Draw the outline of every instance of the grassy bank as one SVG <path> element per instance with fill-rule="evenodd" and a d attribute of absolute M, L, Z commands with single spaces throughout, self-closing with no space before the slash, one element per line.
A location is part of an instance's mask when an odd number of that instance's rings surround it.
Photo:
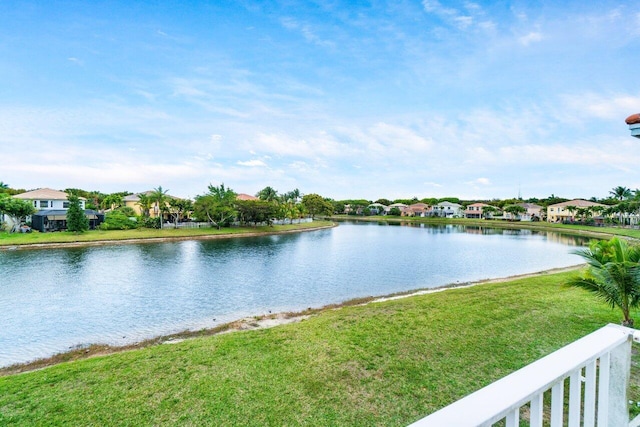
<path fill-rule="evenodd" d="M 366 217 L 343 215 L 332 216 L 326 218 L 334 220 L 345 220 L 375 222 L 383 222 L 404 223 L 409 224 L 414 223 L 418 224 L 445 225 L 449 224 L 458 225 L 473 226 L 493 228 L 528 229 L 542 231 L 552 231 L 571 235 L 575 235 L 599 238 L 608 238 L 614 235 L 636 239 L 640 239 L 640 229 L 625 228 L 619 227 L 599 227 L 582 225 L 564 224 L 541 222 L 524 222 L 496 220 L 473 219 L 459 218 L 438 218 L 406 217 L 374 216 Z"/>
<path fill-rule="evenodd" d="M 405 425 L 606 324 L 619 322 L 619 315 L 581 290 L 559 286 L 573 273 L 550 274 L 401 299 L 322 312 L 302 322 L 273 328 L 198 338 L 165 345 L 57 365 L 43 370 L 0 378 L 0 425 L 9 425 L 255 425 Z"/>
<path fill-rule="evenodd" d="M 93 230 L 80 234 L 68 232 L 41 233 L 37 232 L 29 233 L 14 233 L 0 232 L 0 246 L 70 243 L 83 242 L 101 242 L 131 240 L 158 239 L 170 239 L 227 236 L 233 236 L 280 233 L 314 228 L 332 226 L 332 221 L 315 221 L 310 223 L 253 227 L 225 228 L 219 230 L 215 228 L 179 229 L 172 228 L 156 229 L 110 230 Z"/>

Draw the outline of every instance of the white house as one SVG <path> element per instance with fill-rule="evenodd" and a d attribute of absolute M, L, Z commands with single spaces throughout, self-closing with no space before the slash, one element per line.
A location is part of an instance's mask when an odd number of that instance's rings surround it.
<path fill-rule="evenodd" d="M 462 205 L 455 203 L 445 201 L 437 204 L 432 207 L 432 215 L 434 216 L 450 218 L 459 218 L 464 217 L 464 210 Z"/>
<path fill-rule="evenodd" d="M 32 227 L 40 232 L 66 230 L 67 211 L 69 207 L 68 194 L 64 192 L 47 188 L 41 188 L 12 196 L 15 198 L 28 201 L 38 210 L 31 218 Z M 81 207 L 89 221 L 89 226 L 92 230 L 104 221 L 104 215 L 92 210 L 85 209 L 86 198 L 79 198 Z M 12 227 L 12 222 L 7 226 Z"/>
<path fill-rule="evenodd" d="M 69 205 L 68 198 L 68 194 L 64 192 L 47 188 L 41 188 L 12 196 L 15 198 L 30 201 L 36 209 L 40 210 L 49 209 L 68 209 Z M 81 208 L 85 210 L 85 203 L 86 199 L 80 197 Z"/>

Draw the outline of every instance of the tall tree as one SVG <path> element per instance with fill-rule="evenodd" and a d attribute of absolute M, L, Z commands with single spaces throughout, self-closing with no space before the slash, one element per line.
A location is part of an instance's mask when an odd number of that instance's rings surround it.
<path fill-rule="evenodd" d="M 236 200 L 236 193 L 230 188 L 225 188 L 224 183 L 219 186 L 208 185 L 208 194 L 197 196 L 194 205 L 194 214 L 199 218 L 210 222 L 219 229 L 223 226 L 227 225 L 234 219 L 237 214 L 234 204 Z"/>
<path fill-rule="evenodd" d="M 160 187 L 154 189 L 150 195 L 151 200 L 155 204 L 154 211 L 157 211 L 160 219 L 160 227 L 162 229 L 163 215 L 167 210 L 167 203 L 170 197 L 167 194 L 169 190 L 163 190 L 162 186 L 158 186 Z"/>
<path fill-rule="evenodd" d="M 608 193 L 610 194 L 619 201 L 622 201 L 631 197 L 632 196 L 632 192 L 629 188 L 622 186 L 618 186 L 614 188 Z"/>
<path fill-rule="evenodd" d="M 142 213 L 143 216 L 148 218 L 150 215 L 150 211 L 153 204 L 153 201 L 150 196 L 144 193 L 142 193 L 138 195 L 138 199 L 137 205 L 140 206 Z"/>
<path fill-rule="evenodd" d="M 633 327 L 634 322 L 631 316 L 631 309 L 640 307 L 640 246 L 631 246 L 624 240 L 613 238 L 608 241 L 593 241 L 590 245 L 589 249 L 576 251 L 588 264 L 588 269 L 585 275 L 568 280 L 567 285 L 583 288 L 595 295 L 613 308 L 619 308 L 623 315 L 623 326 Z"/>
<path fill-rule="evenodd" d="M 259 191 L 260 192 L 256 195 L 260 200 L 269 201 L 276 201 L 278 198 L 278 191 L 273 188 L 269 186 L 268 186 Z"/>
<path fill-rule="evenodd" d="M 78 196 L 74 194 L 70 194 L 68 197 L 69 205 L 67 212 L 67 230 L 73 232 L 77 233 L 81 233 L 87 231 L 89 227 L 89 221 L 82 209 L 81 202 Z"/>
<path fill-rule="evenodd" d="M 28 216 L 36 212 L 36 210 L 32 204 L 28 201 L 14 198 L 9 196 L 8 194 L 0 193 L 0 213 L 4 214 L 10 218 L 12 225 L 10 232 L 17 232 Z"/>
<path fill-rule="evenodd" d="M 176 198 L 169 201 L 170 213 L 174 220 L 176 229 L 179 221 L 184 218 L 185 214 L 193 210 L 193 204 L 191 200 L 187 199 L 182 199 Z"/>
<path fill-rule="evenodd" d="M 333 210 L 333 206 L 330 202 L 326 201 L 323 197 L 317 194 L 308 194 L 302 197 L 302 204 L 307 212 L 311 215 L 312 219 L 317 215 L 323 215 L 321 214 L 331 215 Z"/>

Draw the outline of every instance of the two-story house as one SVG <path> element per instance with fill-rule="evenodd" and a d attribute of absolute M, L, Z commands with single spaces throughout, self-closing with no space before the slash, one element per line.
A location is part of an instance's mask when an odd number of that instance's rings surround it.
<path fill-rule="evenodd" d="M 18 194 L 13 196 L 14 198 L 29 201 L 37 210 L 31 217 L 32 228 L 42 232 L 66 230 L 67 211 L 69 207 L 68 194 L 64 192 L 47 188 L 42 188 Z M 92 230 L 105 220 L 103 215 L 93 210 L 85 209 L 85 198 L 80 198 L 81 209 L 83 209 L 89 221 L 89 226 Z"/>
<path fill-rule="evenodd" d="M 574 221 L 578 213 L 578 209 L 591 208 L 592 211 L 606 208 L 606 205 L 581 199 L 576 199 L 547 206 L 547 222 L 559 222 Z"/>
<path fill-rule="evenodd" d="M 483 218 L 483 212 L 485 208 L 489 207 L 493 208 L 493 206 L 484 203 L 478 202 L 480 203 L 475 203 L 468 205 L 465 211 L 465 218 L 473 218 L 478 219 Z"/>

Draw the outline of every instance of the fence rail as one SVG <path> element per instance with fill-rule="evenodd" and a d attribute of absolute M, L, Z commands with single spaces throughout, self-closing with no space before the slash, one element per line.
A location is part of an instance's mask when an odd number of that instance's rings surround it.
<path fill-rule="evenodd" d="M 640 331 L 610 324 L 511 374 L 414 423 L 409 427 L 462 426 L 490 426 L 503 420 L 507 427 L 518 427 L 521 418 L 527 419 L 532 427 L 542 426 L 544 422 L 552 427 L 569 426 L 594 426 L 625 427 L 638 426 L 640 420 L 629 421 L 627 391 L 631 362 L 631 342 L 640 340 Z M 565 387 L 568 387 L 568 400 L 565 399 Z"/>

